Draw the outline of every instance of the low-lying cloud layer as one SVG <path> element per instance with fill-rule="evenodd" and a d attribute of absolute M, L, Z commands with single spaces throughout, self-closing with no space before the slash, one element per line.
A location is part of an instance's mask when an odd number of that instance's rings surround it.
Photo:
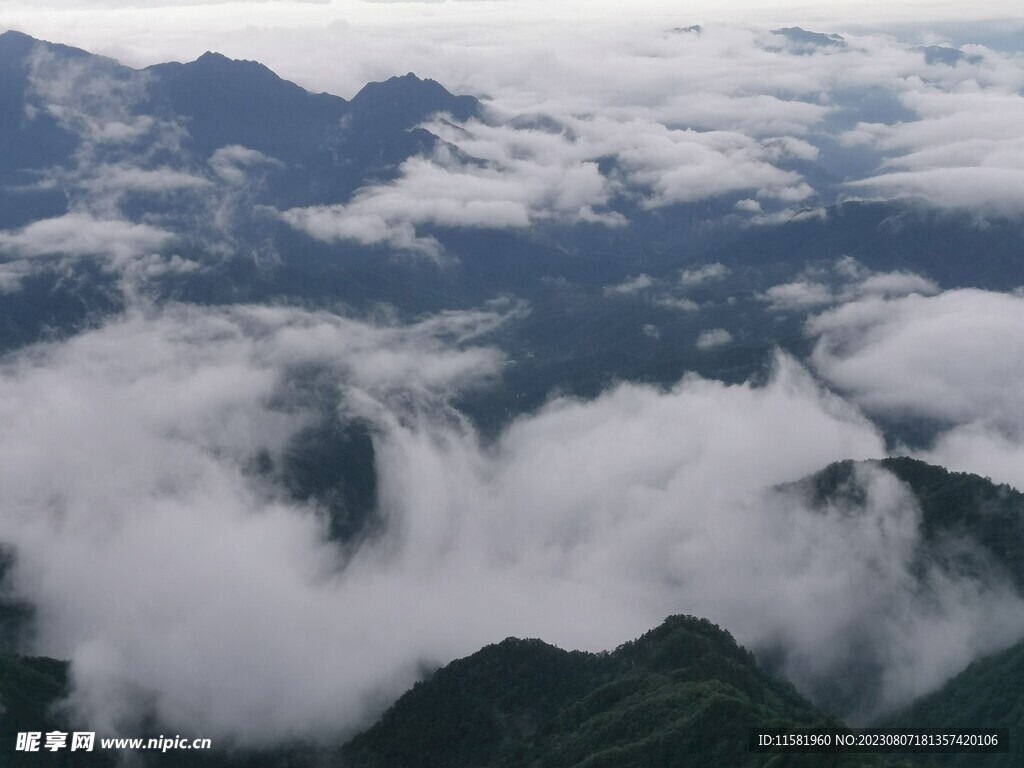
<path fill-rule="evenodd" d="M 820 210 L 820 206 L 847 198 L 913 198 L 941 208 L 966 209 L 984 216 L 1011 216 L 1023 211 L 1018 175 L 1024 161 L 1016 128 L 1024 111 L 1024 71 L 1018 58 L 975 45 L 943 49 L 928 35 L 929 48 L 881 34 L 847 33 L 832 45 L 798 32 L 711 24 L 692 30 L 636 21 L 609 28 L 595 22 L 570 31 L 558 26 L 532 35 L 515 26 L 497 41 L 486 35 L 487 26 L 468 27 L 409 46 L 395 29 L 335 27 L 294 32 L 309 39 L 303 58 L 313 50 L 346 51 L 346 61 L 336 70 L 365 80 L 324 82 L 282 71 L 307 86 L 351 95 L 367 81 L 409 70 L 485 100 L 483 116 L 461 124 L 438 118 L 425 125 L 444 142 L 429 155 L 406 158 L 387 183 L 369 182 L 350 197 L 279 211 L 282 221 L 320 241 L 342 241 L 442 257 L 437 228 L 509 229 L 522 232 L 538 224 L 623 226 L 631 213 L 714 200 L 724 201 L 736 225 L 773 225 Z M 43 181 L 66 192 L 71 214 L 121 226 L 157 226 L 180 237 L 200 227 L 219 253 L 230 247 L 232 210 L 245 177 L 279 163 L 275 158 L 241 159 L 246 147 L 221 147 L 210 159 L 183 152 L 189 125 L 170 116 L 141 114 L 149 81 L 148 73 L 118 68 L 110 60 L 66 60 L 40 48 L 32 57 L 26 120 L 46 113 L 82 140 L 71 167 L 49 169 Z M 174 198 L 189 215 L 142 222 L 126 213 L 125 199 L 141 194 Z M 6 270 L 10 287 L 18 274 L 43 267 L 39 263 Z M 277 63 L 253 50 L 243 55 Z"/>
<path fill-rule="evenodd" d="M 29 131 L 45 116 L 55 121 L 77 143 L 67 163 L 33 170 L 30 183 L 18 187 L 25 192 L 58 191 L 66 200 L 66 212 L 0 231 L 0 258 L 5 259 L 1 289 L 9 293 L 19 289 L 24 278 L 44 272 L 69 273 L 83 258 L 122 278 L 123 287 L 133 293 L 141 280 L 169 273 L 192 272 L 237 250 L 236 233 L 240 208 L 246 203 L 246 221 L 254 215 L 246 190 L 266 169 L 280 167 L 280 162 L 248 148 L 228 144 L 203 159 L 186 148 L 188 133 L 186 122 L 162 111 L 146 114 L 153 79 L 149 72 L 132 70 L 102 57 L 69 55 L 41 44 L 33 48 L 25 63 L 28 75 L 22 116 Z"/>
<path fill-rule="evenodd" d="M 622 205 L 651 209 L 721 198 L 734 200 L 737 223 L 777 225 L 839 198 L 915 199 L 940 208 L 971 210 L 983 216 L 1020 214 L 1020 142 L 1011 128 L 1023 106 L 1024 73 L 1017 58 L 978 46 L 924 48 L 882 35 L 848 35 L 833 46 L 806 41 L 794 46 L 784 32 L 711 25 L 700 29 L 637 29 L 628 25 L 614 32 L 604 29 L 598 59 L 582 48 L 590 27 L 552 41 L 543 36 L 518 42 L 534 55 L 518 55 L 498 68 L 474 46 L 460 47 L 457 69 L 413 57 L 408 66 L 457 90 L 487 97 L 486 119 L 457 125 L 442 120 L 427 127 L 460 151 L 407 162 L 396 182 L 364 189 L 350 202 L 284 212 L 285 220 L 318 239 L 355 241 L 439 254 L 437 242 L 416 232 L 422 225 L 523 228 L 541 221 L 623 223 Z M 437 43 L 439 56 L 451 43 Z"/>
<path fill-rule="evenodd" d="M 74 661 L 74 705 L 99 728 L 127 728 L 150 707 L 172 727 L 258 745 L 356 729 L 414 681 L 425 664 L 442 663 L 508 635 L 537 636 L 566 647 L 608 649 L 679 611 L 708 616 L 757 650 L 781 651 L 783 671 L 809 692 L 840 681 L 852 658 L 877 661 L 881 680 L 875 698 L 851 703 L 855 718 L 899 705 L 1024 632 L 1024 603 L 1004 583 L 914 563 L 921 513 L 904 487 L 879 469 L 858 472 L 866 505 L 810 510 L 800 495 L 776 489 L 839 459 L 883 457 L 887 442 L 869 417 L 922 419 L 939 426 L 920 456 L 1024 486 L 1022 296 L 947 290 L 912 272 L 872 272 L 844 258 L 751 294 L 780 319 L 806 316 L 814 378 L 794 359 L 778 352 L 764 381 L 733 385 L 689 375 L 668 389 L 622 383 L 589 400 L 557 398 L 487 440 L 452 404 L 463 391 L 498 380 L 504 357 L 486 335 L 529 311 L 510 299 L 467 312 L 443 312 L 408 323 L 278 306 L 136 308 L 67 340 L 23 348 L 0 360 L 0 539 L 18 547 L 12 588 L 39 608 L 33 651 Z M 345 200 L 275 212 L 286 223 L 321 241 L 348 241 L 442 258 L 444 228 L 526 229 L 540 225 L 624 227 L 627 215 L 671 217 L 669 208 L 716 200 L 737 227 L 809 217 L 840 196 L 919 197 L 933 205 L 1001 215 L 1019 214 L 1021 59 L 976 46 L 944 59 L 884 35 L 847 34 L 841 44 L 805 42 L 784 33 L 726 26 L 687 31 L 636 23 L 579 29 L 518 27 L 493 38 L 431 25 L 422 40 L 334 25 L 302 30 L 302 61 L 282 55 L 311 84 L 349 95 L 366 81 L 412 69 L 458 91 L 489 97 L 482 117 L 458 125 L 437 117 L 425 125 L 443 141 L 430 155 L 407 158 L 388 183 L 370 183 Z M 187 234 L 213 259 L 228 249 L 250 178 L 282 161 L 234 144 L 198 158 L 181 149 L 188 126 L 138 112 L 148 79 L 105 63 L 68 64 L 38 55 L 25 117 L 47 113 L 81 142 L 68 167 L 47 169 L 36 186 L 66 192 L 68 212 L 0 231 L 0 291 L 12 291 L 40 265 L 91 258 L 127 276 L 202 269 L 174 252 Z M 268 471 L 325 411 L 373 434 L 381 531 L 359 543 L 331 541 L 327 509 L 294 499 Z M 644 264 L 603 287 L 608 301 L 710 314 L 692 298 L 733 274 L 723 263 L 690 264 L 664 278 Z M 690 343 L 709 351 L 733 342 L 716 315 Z M 133 211 L 126 201 L 139 193 L 180 203 L 174 215 Z M 319 50 L 352 58 L 332 75 L 306 69 Z M 261 59 L 236 38 L 234 55 Z M 650 322 L 647 337 L 668 339 Z"/>
<path fill-rule="evenodd" d="M 513 423 L 493 441 L 485 441 L 447 401 L 458 390 L 484 383 L 500 371 L 501 354 L 475 340 L 526 310 L 507 303 L 468 313 L 445 313 L 411 325 L 381 324 L 286 308 L 201 309 L 175 306 L 130 314 L 65 342 L 28 348 L 7 359 L 0 370 L 0 500 L 5 509 L 0 538 L 17 545 L 16 591 L 39 607 L 35 651 L 74 660 L 75 704 L 99 729 L 130 725 L 130 715 L 151 707 L 172 727 L 258 744 L 355 728 L 414 681 L 423 663 L 442 663 L 507 635 L 538 636 L 570 648 L 610 648 L 677 611 L 709 616 L 753 647 L 786 648 L 785 671 L 808 690 L 837 677 L 853 653 L 877 657 L 885 675 L 877 706 L 893 706 L 936 685 L 980 653 L 1007 644 L 1024 631 L 1024 604 L 1009 590 L 959 575 L 910 569 L 920 516 L 904 488 L 883 472 L 866 476 L 867 512 L 811 511 L 771 487 L 807 475 L 832 460 L 883 456 L 882 435 L 851 405 L 821 389 L 794 360 L 780 354 L 766 383 L 732 386 L 690 375 L 668 390 L 624 383 L 590 401 L 559 399 Z M 374 433 L 383 532 L 353 550 L 329 540 L 324 510 L 295 501 L 256 468 L 259 455 L 278 456 L 325 402 L 343 419 L 362 419 Z M 317 370 L 337 387 L 297 386 Z M 854 650 L 849 629 L 861 627 Z"/>
<path fill-rule="evenodd" d="M 1024 439 L 1024 395 L 1019 384 L 1024 373 L 1024 352 L 1019 341 L 1024 324 L 1024 298 L 1018 295 L 964 289 L 928 296 L 914 294 L 896 299 L 873 296 L 854 301 L 814 317 L 808 323 L 808 333 L 818 338 L 810 360 L 825 378 L 869 411 L 881 415 L 930 419 L 946 427 L 925 457 L 943 465 L 974 472 L 1024 488 L 1024 477 L 1019 460 Z"/>
<path fill-rule="evenodd" d="M 948 292 L 932 297 L 912 295 L 895 300 L 874 297 L 852 302 L 811 319 L 807 330 L 819 338 L 812 357 L 817 370 L 872 411 L 902 410 L 953 423 L 983 419 L 1005 427 L 1022 427 L 1021 392 L 1013 386 L 1024 374 L 1024 360 L 1018 335 L 1024 324 L 1024 299 L 1017 296 L 968 289 Z"/>
<path fill-rule="evenodd" d="M 437 252 L 437 243 L 414 233 L 420 225 L 523 229 L 539 222 L 598 223 L 613 227 L 627 223 L 622 214 L 608 207 L 617 196 L 650 209 L 703 200 L 735 192 L 754 193 L 765 199 L 797 202 L 814 194 L 798 173 L 781 169 L 773 163 L 804 151 L 796 142 L 762 141 L 737 131 L 674 129 L 654 120 L 563 115 L 560 122 L 540 129 L 516 125 L 516 116 L 494 112 L 489 123 L 474 120 L 457 127 L 446 119 L 426 126 L 446 142 L 432 157 L 406 160 L 397 181 L 364 189 L 346 204 L 288 210 L 283 220 L 323 241 L 350 239 L 367 244 L 387 243 L 396 248 Z M 615 158 L 616 170 L 602 174 L 598 163 L 605 158 Z"/>
<path fill-rule="evenodd" d="M 319 510 L 288 501 L 283 492 L 251 473 L 261 451 L 276 457 L 311 416 L 317 402 L 296 398 L 288 378 L 313 369 L 328 369 L 350 408 L 371 414 L 396 391 L 423 404 L 495 373 L 501 356 L 481 346 L 461 350 L 447 346 L 494 328 L 508 315 L 492 311 L 440 316 L 410 327 L 368 325 L 325 314 L 256 307 L 210 312 L 173 306 L 152 316 L 136 313 L 62 344 L 29 349 L 3 364 L 0 428 L 5 434 L 2 539 L 18 546 L 17 587 L 39 607 L 37 650 L 74 660 L 78 703 L 108 728 L 140 685 L 164 718 L 217 732 L 278 739 L 298 731 L 308 733 L 357 722 L 366 698 L 410 681 L 416 654 L 383 652 L 377 667 L 369 660 L 390 642 L 405 646 L 396 623 L 384 632 L 374 617 L 381 594 L 344 575 L 341 551 L 325 543 L 326 522 Z"/>

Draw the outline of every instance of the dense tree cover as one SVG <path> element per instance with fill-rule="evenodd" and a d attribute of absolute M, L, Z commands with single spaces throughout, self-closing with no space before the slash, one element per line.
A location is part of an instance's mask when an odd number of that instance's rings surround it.
<path fill-rule="evenodd" d="M 491 767 L 531 766 L 535 768 L 674 765 L 701 766 L 866 766 L 887 764 L 880 755 L 760 755 L 747 752 L 749 727 L 843 727 L 810 704 L 788 684 L 764 671 L 729 634 L 703 619 L 676 615 L 645 635 L 610 652 L 597 654 L 561 650 L 538 640 L 507 639 L 439 669 L 400 698 L 374 725 L 339 749 L 307 746 L 283 748 L 275 753 L 172 754 L 148 763 L 189 768 L 308 768 L 326 766 L 353 768 Z M 922 558 L 959 552 L 957 567 L 971 568 L 986 560 L 1022 587 L 1024 494 L 988 480 L 903 458 L 875 462 L 908 484 L 922 509 Z M 9 600 L 0 604 L 0 624 L 6 655 L 0 657 L 0 753 L 10 756 L 2 765 L 107 766 L 111 754 L 70 758 L 70 753 L 13 755 L 15 732 L 67 727 L 55 705 L 68 693 L 67 663 L 14 655 L 13 642 L 32 615 L 25 605 Z M 1024 706 L 1018 693 L 1024 674 L 1024 644 L 974 664 L 947 684 L 886 723 L 925 726 L 1005 726 L 1011 728 L 1011 755 L 985 756 L 985 765 L 1012 766 L 1024 731 Z M 855 481 L 856 462 L 840 462 L 789 488 L 804 494 L 812 505 L 864 503 L 864 491 Z M 949 755 L 913 759 L 974 766 L 979 756 Z M 945 543 L 967 539 L 974 544 L 966 550 Z"/>
<path fill-rule="evenodd" d="M 761 755 L 748 752 L 749 727 L 842 726 L 814 709 L 790 685 L 766 675 L 728 633 L 705 620 L 676 615 L 652 631 L 610 653 L 596 654 L 563 651 L 536 640 L 509 639 L 449 665 L 409 691 L 371 728 L 343 747 L 344 764 L 352 768 L 509 767 L 557 768 L 563 766 L 625 768 L 632 766 L 811 766 L 882 765 L 881 758 L 864 755 Z"/>
<path fill-rule="evenodd" d="M 779 488 L 783 498 L 792 497 L 803 508 L 821 511 L 838 510 L 844 515 L 858 515 L 874 503 L 863 470 L 873 468 L 887 471 L 904 483 L 916 503 L 919 535 L 907 555 L 906 567 L 915 579 L 913 587 L 923 599 L 938 599 L 943 581 L 961 582 L 969 580 L 983 587 L 1015 589 L 1024 598 L 1024 493 L 976 475 L 951 471 L 916 460 L 902 457 L 866 462 L 840 461 L 805 479 Z M 883 689 L 886 648 L 853 641 L 846 646 L 846 675 L 822 681 L 816 688 L 801 690 L 828 712 L 872 711 Z M 781 648 L 759 649 L 759 659 L 771 672 L 785 668 L 786 648 Z M 850 631 L 872 633 L 869 620 Z M 935 574 L 944 575 L 936 581 Z"/>
<path fill-rule="evenodd" d="M 101 752 L 61 751 L 15 752 L 17 732 L 47 732 L 56 730 L 66 732 L 72 730 L 67 720 L 54 705 L 66 696 L 68 688 L 68 662 L 41 657 L 26 657 L 3 653 L 0 657 L 0 765 L 18 768 L 112 768 L 114 763 L 110 756 Z"/>
<path fill-rule="evenodd" d="M 564 651 L 537 640 L 508 639 L 446 666 L 405 694 L 375 725 L 339 750 L 310 747 L 286 748 L 270 753 L 191 753 L 145 754 L 145 765 L 193 768 L 361 768 L 531 766 L 537 768 L 622 766 L 882 766 L 882 757 L 863 755 L 758 755 L 748 752 L 749 727 L 842 727 L 841 723 L 818 712 L 789 685 L 766 675 L 730 635 L 707 621 L 676 615 L 654 630 L 612 652 L 597 654 Z M 56 703 L 68 692 L 67 663 L 8 655 L 0 658 L 2 765 L 113 768 L 115 752 L 14 753 L 16 731 L 70 730 Z"/>
<path fill-rule="evenodd" d="M 901 457 L 882 460 L 881 465 L 908 484 L 914 492 L 923 512 L 922 528 L 926 538 L 936 541 L 946 538 L 971 538 L 983 547 L 1006 571 L 1020 590 L 1024 591 L 1024 494 L 1004 484 L 997 485 L 987 478 L 967 473 L 954 472 L 910 458 Z"/>
<path fill-rule="evenodd" d="M 921 529 L 924 548 L 923 556 L 946 559 L 949 565 L 962 573 L 977 574 L 994 568 L 998 573 L 988 575 L 1006 577 L 1024 594 L 1024 494 L 1005 484 L 995 485 L 990 479 L 967 473 L 949 471 L 944 468 L 906 457 L 896 457 L 861 464 L 879 466 L 889 471 L 909 486 L 921 509 Z M 829 503 L 864 504 L 864 491 L 853 478 L 857 462 L 845 461 L 832 464 L 806 480 L 788 487 L 806 492 L 812 505 L 816 507 Z"/>
<path fill-rule="evenodd" d="M 983 756 L 953 753 L 933 756 L 934 761 L 940 766 L 984 766 L 988 768 L 1010 768 L 1024 764 L 1024 647 L 1024 643 L 1018 643 L 1009 649 L 974 662 L 940 689 L 918 700 L 906 709 L 887 719 L 886 725 L 951 728 L 964 727 L 1006 727 L 1010 730 L 1009 753 Z"/>

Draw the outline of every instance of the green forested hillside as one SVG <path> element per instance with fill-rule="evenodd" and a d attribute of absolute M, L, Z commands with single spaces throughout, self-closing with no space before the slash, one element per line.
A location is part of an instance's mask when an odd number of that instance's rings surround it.
<path fill-rule="evenodd" d="M 532 766 L 536 768 L 662 766 L 879 766 L 888 764 L 876 756 L 774 755 L 748 753 L 749 727 L 841 726 L 817 711 L 790 686 L 765 674 L 729 634 L 705 620 L 675 615 L 655 629 L 607 654 L 562 651 L 539 640 L 508 639 L 448 665 L 405 694 L 375 725 L 339 750 L 309 746 L 246 754 L 206 753 L 136 754 L 142 765 L 200 768 L 469 768 Z M 115 753 L 14 753 L 15 732 L 69 728 L 53 707 L 67 692 L 67 665 L 63 662 L 10 655 L 0 658 L 2 765 L 107 768 L 115 764 Z"/>
<path fill-rule="evenodd" d="M 584 768 L 677 765 L 696 766 L 866 766 L 891 764 L 878 755 L 760 755 L 747 752 L 749 727 L 841 726 L 784 682 L 763 670 L 729 634 L 703 619 L 676 615 L 645 635 L 610 652 L 596 654 L 562 650 L 538 640 L 507 639 L 443 667 L 402 696 L 374 725 L 341 748 L 309 746 L 285 748 L 272 754 L 172 754 L 152 764 L 210 768 L 306 768 L 330 766 L 349 768 L 513 768 Z M 922 557 L 944 557 L 944 542 L 968 537 L 977 547 L 949 550 L 970 557 L 957 563 L 963 568 L 982 557 L 1024 589 L 1024 494 L 973 475 L 951 472 L 907 458 L 874 462 L 908 483 L 922 509 Z M 1003 726 L 1011 728 L 1011 755 L 938 756 L 922 759 L 958 765 L 1015 766 L 1024 737 L 1024 648 L 1023 644 L 977 663 L 888 723 L 921 726 Z M 4 754 L 11 756 L 15 731 L 41 730 L 61 722 L 52 707 L 66 692 L 67 665 L 62 662 L 9 655 L 0 657 L 0 723 Z M 858 502 L 855 462 L 840 462 L 793 486 L 814 505 Z M 6 758 L 2 765 L 65 765 L 52 756 L 33 754 Z M 26 607 L 10 603 L 4 625 L 23 625 Z"/>
<path fill-rule="evenodd" d="M 800 490 L 806 494 L 813 507 L 836 501 L 855 505 L 864 503 L 863 493 L 854 476 L 856 466 L 878 466 L 890 472 L 909 486 L 921 509 L 921 529 L 924 548 L 923 556 L 945 558 L 956 557 L 956 570 L 964 574 L 994 569 L 1011 580 L 1024 595 L 1024 494 L 1013 488 L 970 473 L 957 472 L 906 457 L 864 462 L 845 461 L 834 463 L 807 479 L 786 487 Z M 974 548 L 964 548 L 964 542 L 972 543 Z"/>
<path fill-rule="evenodd" d="M 78 751 L 73 755 L 67 750 L 59 752 L 15 752 L 17 732 L 25 731 L 46 732 L 54 730 L 69 731 L 68 722 L 52 707 L 66 695 L 68 682 L 68 663 L 41 657 L 24 657 L 4 653 L 0 658 L 0 765 L 13 768 L 111 768 L 115 762 L 109 756 L 97 751 L 91 753 Z"/>
<path fill-rule="evenodd" d="M 888 458 L 879 463 L 910 486 L 923 511 L 923 532 L 931 541 L 946 537 L 969 537 L 983 547 L 1011 578 L 1019 590 L 1024 591 L 1024 494 L 1006 484 L 995 484 L 989 479 L 968 473 L 956 472 L 909 458 Z"/>
<path fill-rule="evenodd" d="M 1005 651 L 976 661 L 937 691 L 920 699 L 905 710 L 888 719 L 886 724 L 928 727 L 1006 727 L 1010 729 L 1009 753 L 984 755 L 956 754 L 936 755 L 932 757 L 937 765 L 994 768 L 1013 768 L 1024 764 L 1024 643 L 1019 643 Z"/>
<path fill-rule="evenodd" d="M 705 620 L 676 615 L 640 638 L 604 655 L 562 651 L 537 640 L 508 639 L 449 665 L 405 694 L 374 726 L 342 748 L 343 764 L 355 768 L 493 767 L 532 766 L 536 768 L 629 768 L 633 766 L 866 766 L 883 764 L 877 756 L 763 755 L 748 753 L 748 728 L 837 724 L 820 714 L 789 685 L 767 676 L 729 634 Z"/>

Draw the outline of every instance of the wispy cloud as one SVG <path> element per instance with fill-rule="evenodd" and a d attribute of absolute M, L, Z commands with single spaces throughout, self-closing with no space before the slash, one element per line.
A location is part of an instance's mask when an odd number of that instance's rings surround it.
<path fill-rule="evenodd" d="M 728 345 L 733 342 L 733 335 L 727 330 L 720 328 L 702 331 L 696 342 L 697 349 L 704 351 Z"/>
<path fill-rule="evenodd" d="M 604 290 L 605 295 L 632 295 L 640 293 L 652 287 L 656 283 L 647 273 L 642 273 L 618 284 L 605 287 Z"/>
<path fill-rule="evenodd" d="M 145 224 L 137 224 L 121 219 L 98 219 L 84 213 L 70 213 L 60 217 L 37 221 L 13 232 L 0 232 L 0 251 L 19 257 L 36 257 L 49 256 L 76 257 L 92 255 L 109 256 L 116 263 L 128 262 L 135 257 L 158 251 L 174 237 L 170 232 Z"/>

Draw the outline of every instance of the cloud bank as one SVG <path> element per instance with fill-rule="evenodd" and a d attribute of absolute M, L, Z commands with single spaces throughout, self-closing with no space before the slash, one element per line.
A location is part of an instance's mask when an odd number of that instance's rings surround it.
<path fill-rule="evenodd" d="M 39 607 L 34 651 L 74 660 L 75 704 L 102 728 L 131 728 L 131 715 L 152 709 L 168 724 L 257 745 L 357 728 L 415 679 L 425 664 L 442 663 L 507 635 L 538 636 L 567 647 L 607 649 L 678 611 L 709 616 L 755 648 L 784 649 L 784 671 L 811 692 L 838 678 L 857 654 L 879 661 L 879 697 L 850 712 L 861 717 L 930 690 L 975 657 L 1018 639 L 1024 628 L 1021 600 L 1001 583 L 914 565 L 921 514 L 903 486 L 882 471 L 861 472 L 866 507 L 816 510 L 774 486 L 808 475 L 832 460 L 884 456 L 886 441 L 864 414 L 932 419 L 942 428 L 920 455 L 1022 485 L 1021 296 L 940 290 L 925 277 L 904 272 L 872 273 L 845 258 L 826 273 L 807 271 L 758 295 L 772 310 L 808 313 L 814 372 L 846 398 L 825 391 L 794 359 L 777 354 L 765 382 L 732 385 L 689 375 L 668 389 L 621 383 L 592 400 L 556 399 L 487 440 L 451 404 L 460 392 L 497 379 L 503 359 L 486 335 L 527 310 L 511 303 L 404 323 L 281 307 L 139 308 L 62 343 L 32 346 L 0 360 L 0 538 L 18 546 L 14 589 Z M 331 76 L 280 52 L 293 70 L 338 91 L 411 68 L 458 91 L 490 96 L 484 120 L 427 123 L 444 142 L 435 153 L 405 160 L 392 183 L 368 185 L 346 201 L 280 212 L 283 221 L 319 240 L 353 242 L 441 257 L 443 228 L 525 229 L 547 224 L 623 226 L 617 207 L 651 214 L 719 198 L 740 224 L 787 220 L 839 184 L 813 168 L 854 169 L 844 194 L 923 197 L 936 206 L 1016 213 L 1021 70 L 1017 59 L 972 47 L 972 58 L 950 67 L 884 35 L 848 35 L 844 45 L 795 49 L 768 30 L 716 27 L 694 34 L 626 24 L 581 29 L 518 27 L 482 46 L 472 32 L 434 24 L 410 45 L 409 29 L 390 36 L 341 24 L 301 31 L 303 62 L 352 57 Z M 35 62 L 34 110 L 46 111 L 82 141 L 72 166 L 43 180 L 69 191 L 70 212 L 0 233 L 0 290 L 12 290 L 39 260 L 102 256 L 116 269 L 196 268 L 167 254 L 191 220 L 130 220 L 125 194 L 183 195 L 205 212 L 210 254 L 230 239 L 234 196 L 256 170 L 277 162 L 245 147 L 224 147 L 202 164 L 179 152 L 184 126 L 134 113 L 147 83 L 136 72 L 63 70 L 44 57 Z M 274 463 L 325 409 L 342 423 L 367 425 L 374 438 L 381 533 L 357 544 L 329 540 L 327 510 L 295 500 L 261 464 Z M 725 278 L 729 269 L 716 261 L 681 272 L 682 289 Z M 642 295 L 665 287 L 644 272 L 605 290 L 611 295 Z M 659 292 L 649 298 L 656 307 L 694 312 L 695 301 Z M 711 327 L 693 341 L 702 350 L 731 343 L 729 330 Z M 241 58 L 268 58 L 245 49 L 265 33 L 252 31 L 229 42 Z"/>
<path fill-rule="evenodd" d="M 918 511 L 906 492 L 887 475 L 865 478 L 871 502 L 862 517 L 836 510 L 816 514 L 771 489 L 838 459 L 883 456 L 883 438 L 855 407 L 821 389 L 795 361 L 780 354 L 766 383 L 729 385 L 689 375 L 669 390 L 624 383 L 589 401 L 558 398 L 486 442 L 448 402 L 457 391 L 485 383 L 499 372 L 502 354 L 485 345 L 486 334 L 525 311 L 507 303 L 472 312 L 444 313 L 405 325 L 285 308 L 204 309 L 180 306 L 129 314 L 64 342 L 26 348 L 0 364 L 0 499 L 5 509 L 0 538 L 18 547 L 13 588 L 39 608 L 35 652 L 73 659 L 75 704 L 97 729 L 132 728 L 132 715 L 152 709 L 170 727 L 258 745 L 355 729 L 415 680 L 423 664 L 442 663 L 508 635 L 539 636 L 569 648 L 607 649 L 678 611 L 709 616 L 754 648 L 786 646 L 786 672 L 809 689 L 836 676 L 849 657 L 849 628 L 879 615 L 856 652 L 877 654 L 886 676 L 880 706 L 898 704 L 938 683 L 977 654 L 1009 642 L 1024 629 L 1020 600 L 999 586 L 930 572 L 923 587 L 914 581 L 909 554 L 918 538 Z M 274 461 L 327 404 L 342 419 L 368 423 L 374 436 L 382 531 L 354 548 L 329 539 L 325 509 L 296 501 L 258 467 L 260 455 Z M 315 372 L 331 385 L 311 388 L 300 383 Z"/>
<path fill-rule="evenodd" d="M 1024 477 L 1019 460 L 1024 444 L 1024 404 L 1019 383 L 1024 372 L 1024 357 L 1019 340 L 1024 324 L 1024 297 L 963 288 L 931 296 L 914 294 L 899 298 L 865 297 L 809 319 L 806 330 L 817 339 L 811 358 L 815 370 L 871 413 L 892 417 L 924 419 L 941 425 L 942 429 L 922 457 L 939 464 L 1024 487 Z"/>

